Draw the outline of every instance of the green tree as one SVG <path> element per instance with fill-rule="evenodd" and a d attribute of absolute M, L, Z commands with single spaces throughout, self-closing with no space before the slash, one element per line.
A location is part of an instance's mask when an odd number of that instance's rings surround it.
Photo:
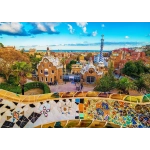
<path fill-rule="evenodd" d="M 104 75 L 103 77 L 96 82 L 96 86 L 94 90 L 98 91 L 107 92 L 111 90 L 115 87 L 115 83 L 112 81 L 111 81 L 109 76 L 108 75 Z"/>
<path fill-rule="evenodd" d="M 149 93 L 150 91 L 150 74 L 146 73 L 148 74 L 142 74 L 141 77 L 143 79 L 146 91 Z"/>
<path fill-rule="evenodd" d="M 137 91 L 140 92 L 145 93 L 146 88 L 147 88 L 145 84 L 144 80 L 140 75 L 140 78 L 136 79 L 134 82 L 135 86 L 137 87 Z"/>
<path fill-rule="evenodd" d="M 1 43 L 0 42 L 0 47 L 4 47 L 5 46 Z"/>
<path fill-rule="evenodd" d="M 146 73 L 150 73 L 150 68 L 145 65 L 142 61 L 138 61 L 132 62 L 134 61 L 130 61 L 126 63 L 124 67 L 123 69 L 122 67 L 122 73 L 128 76 L 135 78 L 139 78 L 140 76 L 140 74 Z"/>
<path fill-rule="evenodd" d="M 22 53 L 26 52 L 25 51 L 25 49 L 23 48 L 19 51 Z"/>
<path fill-rule="evenodd" d="M 32 64 L 32 68 L 33 70 L 37 70 L 37 64 L 43 59 L 41 58 L 37 58 L 35 53 L 34 57 L 32 54 L 30 57 L 30 61 Z"/>
<path fill-rule="evenodd" d="M 135 61 L 134 64 L 136 65 L 137 69 L 137 74 L 140 75 L 140 74 L 148 72 L 148 67 L 146 66 L 145 65 L 142 61 Z"/>
<path fill-rule="evenodd" d="M 147 49 L 145 52 L 146 56 L 150 56 L 150 49 Z"/>
<path fill-rule="evenodd" d="M 126 63 L 124 67 L 123 69 L 122 67 L 122 73 L 128 76 L 134 77 L 133 76 L 137 75 L 138 69 L 135 63 L 131 61 L 130 61 Z"/>
<path fill-rule="evenodd" d="M 100 79 L 96 82 L 96 85 L 95 90 L 98 91 L 107 92 L 115 88 L 115 79 L 113 73 L 114 68 L 113 68 L 112 64 L 111 64 L 108 70 L 108 73 L 106 74 Z"/>
<path fill-rule="evenodd" d="M 72 64 L 76 64 L 78 62 L 74 60 L 71 60 L 69 64 L 68 63 L 66 67 L 67 69 L 67 70 L 71 71 L 71 68 Z"/>
<path fill-rule="evenodd" d="M 19 83 L 20 74 L 22 73 L 26 75 L 24 76 L 26 76 L 30 73 L 32 72 L 32 68 L 31 64 L 29 64 L 25 62 L 16 62 L 12 67 L 13 73 L 17 78 L 17 83 Z"/>
<path fill-rule="evenodd" d="M 118 89 L 121 93 L 125 94 L 129 94 L 129 90 L 134 89 L 136 89 L 136 87 L 134 83 L 135 82 L 130 81 L 130 79 L 126 77 L 122 77 L 121 79 L 117 80 L 115 86 L 116 84 L 116 89 Z"/>

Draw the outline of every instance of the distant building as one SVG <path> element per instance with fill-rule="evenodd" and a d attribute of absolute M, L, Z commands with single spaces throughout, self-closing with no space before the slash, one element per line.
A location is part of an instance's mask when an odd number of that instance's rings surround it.
<path fill-rule="evenodd" d="M 149 66 L 150 62 L 150 60 L 145 54 L 145 52 L 141 51 L 143 52 L 135 51 L 137 50 L 132 50 L 126 48 L 120 49 L 112 51 L 112 55 L 110 57 L 109 63 L 110 61 L 113 65 L 114 69 L 118 70 L 117 71 L 116 73 L 120 74 L 120 71 L 128 61 L 139 61 L 139 60 L 143 61 L 144 64 L 148 66 Z"/>
<path fill-rule="evenodd" d="M 71 74 L 81 73 L 80 72 L 82 68 L 82 65 L 78 64 L 72 64 L 71 69 Z"/>
<path fill-rule="evenodd" d="M 36 58 L 41 58 L 42 56 L 38 54 L 37 53 Z"/>
<path fill-rule="evenodd" d="M 55 57 L 50 54 L 50 51 L 48 47 L 47 50 L 46 54 L 42 59 L 37 66 L 38 72 L 39 81 L 44 82 L 53 82 L 57 81 L 58 83 L 62 83 L 63 81 L 63 65 L 61 64 L 59 59 L 57 58 L 59 57 Z"/>
<path fill-rule="evenodd" d="M 84 56 L 82 55 L 79 56 L 79 61 L 83 61 L 84 60 Z"/>
<path fill-rule="evenodd" d="M 33 57 L 36 52 L 36 49 L 29 49 L 29 55 L 33 55 Z"/>

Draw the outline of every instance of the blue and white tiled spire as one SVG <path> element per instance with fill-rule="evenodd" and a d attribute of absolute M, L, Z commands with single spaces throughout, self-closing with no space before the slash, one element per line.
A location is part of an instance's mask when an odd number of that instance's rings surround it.
<path fill-rule="evenodd" d="M 104 35 L 102 35 L 101 44 L 100 54 L 99 58 L 99 62 L 100 62 L 104 63 L 103 52 L 104 41 L 104 37 L 103 39 Z"/>

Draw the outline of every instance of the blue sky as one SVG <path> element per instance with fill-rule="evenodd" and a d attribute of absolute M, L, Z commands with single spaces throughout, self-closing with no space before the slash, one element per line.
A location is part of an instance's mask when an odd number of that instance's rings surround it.
<path fill-rule="evenodd" d="M 34 47 L 37 49 L 42 50 L 48 46 L 52 49 L 61 49 L 80 50 L 84 49 L 91 50 L 89 49 L 97 50 L 99 49 L 101 34 L 104 34 L 105 41 L 104 50 L 112 50 L 116 48 L 123 47 L 139 46 L 143 45 L 150 44 L 150 23 L 138 22 L 133 22 L 135 23 L 129 22 L 91 22 L 22 22 L 0 22 L 0 41 L 5 45 L 12 45 L 18 48 L 23 48 L 28 49 Z"/>

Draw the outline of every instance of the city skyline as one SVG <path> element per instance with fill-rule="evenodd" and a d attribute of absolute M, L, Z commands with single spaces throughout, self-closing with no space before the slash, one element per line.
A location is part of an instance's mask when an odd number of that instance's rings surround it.
<path fill-rule="evenodd" d="M 150 38 L 150 30 L 149 32 L 150 22 L 2 22 L 0 25 L 0 42 L 7 46 L 12 45 L 10 46 L 15 46 L 20 49 L 23 48 L 27 49 L 34 48 L 38 50 L 44 50 L 48 46 L 54 50 L 60 49 L 80 50 L 99 50 L 101 35 L 102 34 L 106 35 L 104 37 L 105 41 L 104 50 L 112 50 L 116 48 L 125 47 L 133 47 L 146 45 L 150 44 L 149 40 Z"/>

